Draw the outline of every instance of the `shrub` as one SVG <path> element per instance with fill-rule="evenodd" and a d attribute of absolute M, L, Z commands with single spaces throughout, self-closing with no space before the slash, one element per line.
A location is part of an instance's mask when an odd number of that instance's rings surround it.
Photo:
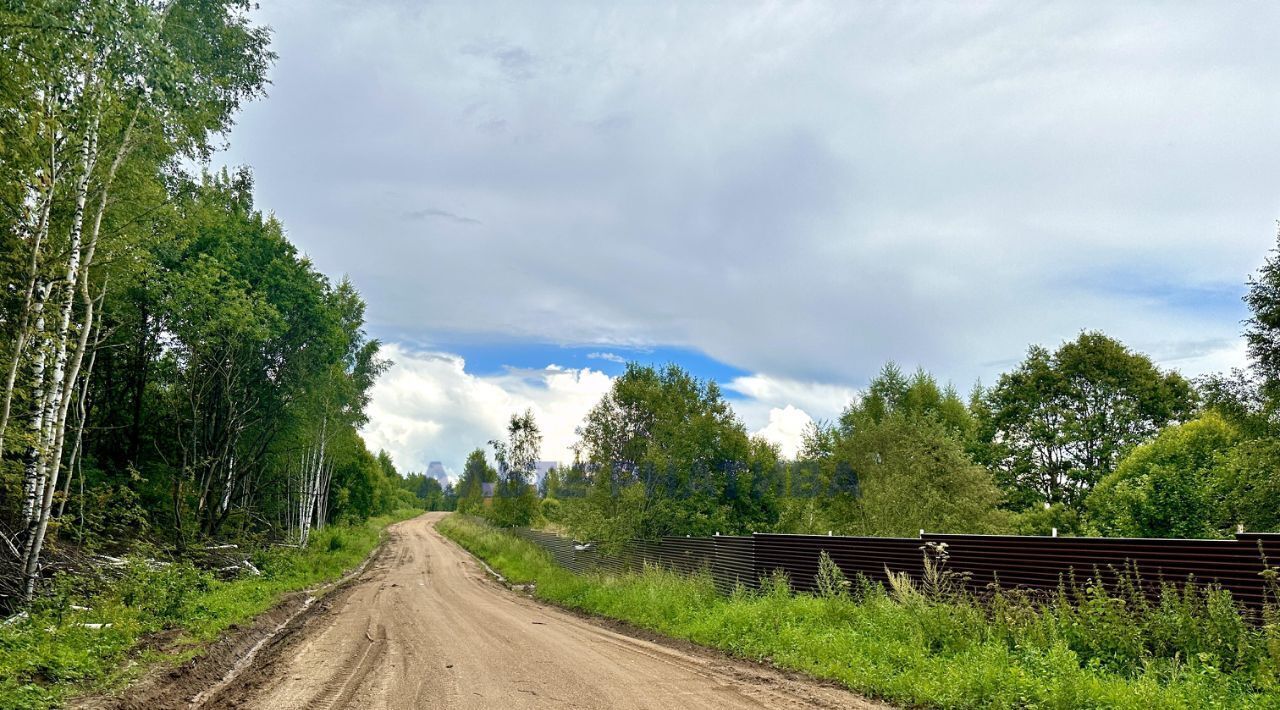
<path fill-rule="evenodd" d="M 562 518 L 562 507 L 560 501 L 554 498 L 546 498 L 541 501 L 540 508 L 542 517 L 551 522 L 560 522 Z"/>
<path fill-rule="evenodd" d="M 194 597 L 208 590 L 213 580 L 209 574 L 198 570 L 188 563 L 159 564 L 134 558 L 130 560 L 124 575 L 114 587 L 121 603 L 140 612 L 144 619 L 152 619 L 167 627 L 183 618 L 188 610 L 188 603 Z"/>

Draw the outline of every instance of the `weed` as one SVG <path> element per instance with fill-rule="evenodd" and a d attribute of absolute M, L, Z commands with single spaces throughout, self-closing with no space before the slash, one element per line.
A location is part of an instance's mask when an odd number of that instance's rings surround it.
<path fill-rule="evenodd" d="M 819 555 L 818 573 L 815 578 L 819 596 L 828 599 L 848 598 L 851 585 L 841 569 L 824 549 Z"/>

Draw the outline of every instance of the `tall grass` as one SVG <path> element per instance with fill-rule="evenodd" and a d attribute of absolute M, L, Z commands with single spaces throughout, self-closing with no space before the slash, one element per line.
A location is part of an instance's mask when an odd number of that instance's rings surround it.
<path fill-rule="evenodd" d="M 0 628 L 0 708 L 7 710 L 39 710 L 57 706 L 70 697 L 118 686 L 155 662 L 180 660 L 198 653 L 201 646 L 234 624 L 244 623 L 273 606 L 284 594 L 335 580 L 362 562 L 378 543 L 386 525 L 422 513 L 418 510 L 406 510 L 353 525 L 333 525 L 315 533 L 306 550 L 283 548 L 258 550 L 252 560 L 263 574 L 224 582 L 183 562 L 158 567 L 132 559 L 120 578 L 89 585 L 84 578 L 61 576 L 54 579 L 49 593 L 37 599 L 28 616 Z M 174 636 L 170 645 L 180 651 L 176 656 L 141 647 L 147 636 L 166 631 Z M 89 628 L 83 624 L 104 624 L 102 628 Z"/>
<path fill-rule="evenodd" d="M 469 519 L 451 515 L 437 527 L 516 582 L 534 583 L 538 597 L 570 608 L 620 619 L 644 628 L 841 683 L 855 691 L 901 704 L 946 708 L 1280 708 L 1280 625 L 1273 609 L 1262 626 L 1245 622 L 1225 592 L 1206 587 L 1182 592 L 1170 586 L 1158 600 L 1141 602 L 1098 585 L 1065 586 L 1059 598 L 1041 599 L 1001 591 L 982 603 L 963 593 L 940 565 L 930 580 L 897 579 L 888 588 L 861 580 L 846 580 L 830 562 L 820 568 L 821 595 L 793 594 L 785 577 L 765 580 L 760 591 L 739 590 L 727 597 L 716 594 L 709 576 L 687 577 L 652 568 L 631 575 L 577 575 L 559 568 L 541 548 Z"/>

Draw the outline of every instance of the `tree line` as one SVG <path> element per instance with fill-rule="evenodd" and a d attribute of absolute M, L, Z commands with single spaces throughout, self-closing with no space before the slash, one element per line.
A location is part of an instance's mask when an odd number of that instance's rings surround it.
<path fill-rule="evenodd" d="M 784 460 L 775 444 L 750 436 L 715 382 L 697 379 L 675 364 L 662 367 L 631 363 L 580 424 L 573 463 L 551 473 L 535 488 L 532 461 L 537 458 L 536 424 L 530 412 L 512 418 L 507 441 L 493 443 L 498 467 L 489 466 L 484 448 L 472 452 L 458 487 L 458 510 L 484 515 L 503 525 L 551 524 L 581 538 L 607 543 L 630 538 L 771 532 L 914 537 L 920 530 L 944 532 L 1224 538 L 1238 531 L 1280 531 L 1280 299 L 1280 249 L 1249 282 L 1245 300 L 1252 314 L 1245 327 L 1250 366 L 1189 381 L 1103 333 L 1088 331 L 1052 350 L 1038 345 L 990 387 L 977 385 L 965 396 L 922 369 L 907 373 L 893 363 L 885 365 L 835 421 L 811 423 L 795 460 Z"/>
<path fill-rule="evenodd" d="M 311 531 L 336 520 L 357 519 L 422 502 L 386 457 L 369 453 L 359 435 L 371 385 L 388 364 L 364 330 L 364 302 L 351 282 L 326 278 L 290 243 L 280 222 L 254 204 L 251 172 L 202 170 L 244 102 L 264 96 L 272 55 L 267 28 L 252 24 L 247 0 L 33 0 L 0 6 L 0 300 L 0 360 L 4 379 L 0 416 L 0 603 L 8 607 L 32 596 L 51 548 L 118 549 L 144 538 L 178 548 L 221 535 L 288 540 L 304 546 Z"/>

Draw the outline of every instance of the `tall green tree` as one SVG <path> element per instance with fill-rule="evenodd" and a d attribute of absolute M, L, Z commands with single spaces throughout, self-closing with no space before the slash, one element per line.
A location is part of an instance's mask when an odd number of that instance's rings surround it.
<path fill-rule="evenodd" d="M 886 364 L 856 401 L 846 408 L 840 419 L 840 432 L 847 436 L 860 426 L 882 422 L 894 413 L 910 417 L 930 417 L 943 425 L 957 437 L 964 440 L 972 434 L 974 422 L 968 407 L 952 385 L 941 387 L 933 376 L 921 368 L 909 377 L 904 376 L 896 364 L 891 362 Z"/>
<path fill-rule="evenodd" d="M 979 461 L 993 468 L 1014 509 L 1061 504 L 1078 511 L 1092 485 L 1111 472 L 1129 449 L 1149 439 L 1166 424 L 1186 420 L 1195 410 L 1195 395 L 1189 383 L 1177 373 L 1160 371 L 1149 358 L 1100 333 L 1087 331 L 1052 353 L 1038 345 L 1031 348 L 1026 359 L 1013 371 L 1003 374 L 995 386 L 986 391 L 979 404 L 977 453 Z"/>
<path fill-rule="evenodd" d="M 914 536 L 920 530 L 954 533 L 1002 533 L 1008 516 L 997 510 L 1003 496 L 988 470 L 973 461 L 954 431 L 940 416 L 899 411 L 859 426 L 840 441 L 835 458 L 856 475 L 858 496 L 849 496 L 838 509 L 845 514 L 830 520 L 831 529 L 847 534 L 885 536 Z"/>
<path fill-rule="evenodd" d="M 772 528 L 778 514 L 771 497 L 776 489 L 775 471 L 776 451 L 752 442 L 715 382 L 699 380 L 675 364 L 661 368 L 631 363 L 578 429 L 580 452 L 591 482 L 586 496 L 566 503 L 564 517 L 570 528 L 584 537 L 615 536 L 648 537 L 677 534 L 734 534 Z"/>
<path fill-rule="evenodd" d="M 988 472 L 975 465 L 964 447 L 975 426 L 968 407 L 952 386 L 940 387 L 935 377 L 921 369 L 906 377 L 895 363 L 887 363 L 842 414 L 837 427 L 815 422 L 806 432 L 797 461 L 788 467 L 788 482 L 777 529 L 787 532 L 824 533 L 830 531 L 860 535 L 913 535 L 920 529 L 956 532 L 971 531 L 992 532 L 1002 524 L 996 509 L 1001 497 Z"/>
<path fill-rule="evenodd" d="M 1260 437 L 1243 441 L 1228 453 L 1223 463 L 1215 472 L 1214 489 L 1219 502 L 1221 530 L 1231 532 L 1237 525 L 1248 531 L 1260 532 L 1280 532 L 1280 474 L 1280 437 Z"/>
<path fill-rule="evenodd" d="M 531 409 L 512 416 L 507 428 L 507 439 L 491 441 L 499 467 L 498 481 L 489 516 L 497 524 L 503 526 L 525 526 L 536 520 L 538 513 L 538 501 L 532 480 L 540 454 L 542 436 Z"/>
<path fill-rule="evenodd" d="M 488 483 L 496 483 L 498 476 L 498 472 L 489 465 L 484 450 L 479 448 L 474 450 L 468 455 L 457 491 L 458 499 L 457 510 L 462 513 L 474 515 L 482 512 L 483 502 L 483 484 Z"/>
<path fill-rule="evenodd" d="M 74 418 L 87 375 L 105 285 L 96 268 L 108 248 L 103 229 L 122 200 L 116 199 L 122 185 L 132 186 L 140 180 L 156 183 L 171 175 L 182 158 L 205 154 L 212 138 L 226 130 L 241 102 L 261 94 L 268 62 L 267 33 L 246 20 L 247 3 L 237 1 L 189 2 L 34 0 L 0 7 L 0 64 L 7 78 L 0 102 L 5 138 L 0 149 L 0 217 L 22 257 L 2 264 L 16 270 L 19 297 L 6 301 L 6 363 L 0 421 L 0 458 L 13 440 L 23 451 L 19 565 L 26 599 L 33 592 L 68 450 L 79 456 L 77 445 L 68 446 L 68 422 Z M 22 411 L 13 434 L 15 402 Z"/>
<path fill-rule="evenodd" d="M 779 530 L 814 533 L 833 532 L 862 535 L 913 535 L 921 528 L 937 531 L 992 531 L 1000 495 L 987 472 L 972 462 L 963 445 L 974 425 L 967 406 L 952 386 L 941 387 L 933 376 L 921 369 L 906 377 L 895 363 L 886 364 L 854 401 L 847 406 L 836 427 L 816 424 L 807 432 L 796 462 L 790 468 L 790 478 Z"/>

